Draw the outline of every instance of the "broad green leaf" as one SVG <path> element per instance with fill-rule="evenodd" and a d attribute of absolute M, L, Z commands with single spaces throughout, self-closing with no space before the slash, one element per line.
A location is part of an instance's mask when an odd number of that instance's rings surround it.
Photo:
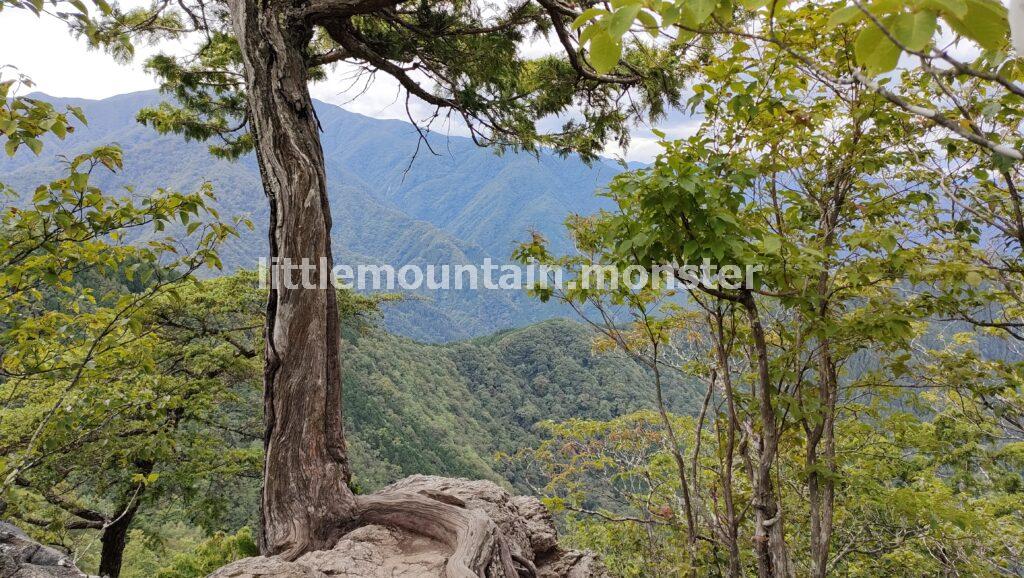
<path fill-rule="evenodd" d="M 621 41 L 611 36 L 607 32 L 602 30 L 594 35 L 591 39 L 590 46 L 591 51 L 589 57 L 594 69 L 600 73 L 606 73 L 614 69 L 621 57 L 622 47 Z"/>
<path fill-rule="evenodd" d="M 833 12 L 828 19 L 826 27 L 831 30 L 840 25 L 859 21 L 865 17 L 864 13 L 858 6 L 854 5 L 841 8 Z"/>
<path fill-rule="evenodd" d="M 576 29 L 580 27 L 584 24 L 600 15 L 609 14 L 607 10 L 596 8 L 589 8 L 579 15 L 573 22 L 571 26 L 572 28 Z"/>
<path fill-rule="evenodd" d="M 67 110 L 71 112 L 78 120 L 84 124 L 88 125 L 87 119 L 84 113 L 80 107 L 76 106 L 68 106 Z"/>
<path fill-rule="evenodd" d="M 599 24 L 595 23 L 588 26 L 582 30 L 579 35 L 579 42 L 581 46 L 588 44 L 593 36 L 599 33 L 604 33 L 604 29 Z"/>
<path fill-rule="evenodd" d="M 57 120 L 51 128 L 51 130 L 59 139 L 64 139 L 67 133 L 66 125 L 63 121 Z"/>
<path fill-rule="evenodd" d="M 997 50 L 1003 47 L 1006 43 L 1009 32 L 1007 9 L 1001 4 L 992 0 L 964 0 L 967 7 L 966 17 L 960 18 L 947 15 L 945 19 L 950 26 L 959 34 L 976 42 L 984 48 L 992 50 Z"/>
<path fill-rule="evenodd" d="M 655 36 L 658 32 L 658 23 L 654 16 L 647 11 L 641 10 L 637 15 L 637 17 L 643 26 Z"/>
<path fill-rule="evenodd" d="M 968 10 L 966 0 L 923 0 L 921 7 L 937 10 L 941 13 L 947 15 L 963 19 L 966 15 Z"/>
<path fill-rule="evenodd" d="M 677 23 L 680 17 L 681 11 L 681 7 L 679 4 L 672 2 L 665 2 L 662 6 L 660 10 L 663 26 L 671 26 Z"/>
<path fill-rule="evenodd" d="M 868 9 L 873 15 L 880 16 L 895 13 L 902 12 L 906 4 L 905 0 L 875 0 L 868 5 Z"/>
<path fill-rule="evenodd" d="M 716 0 L 684 0 L 680 21 L 686 26 L 692 28 L 697 28 L 701 26 L 713 12 L 717 4 Z"/>
<path fill-rule="evenodd" d="M 716 8 L 713 12 L 714 15 L 717 20 L 723 23 L 732 23 L 734 12 L 734 7 L 731 0 L 723 0 Z"/>
<path fill-rule="evenodd" d="M 937 18 L 935 12 L 927 11 L 900 14 L 894 17 L 890 30 L 894 38 L 907 49 L 914 51 L 921 51 L 927 46 L 936 30 L 937 26 Z"/>
<path fill-rule="evenodd" d="M 857 36 L 854 47 L 857 62 L 866 69 L 870 75 L 874 75 L 892 70 L 897 64 L 902 51 L 885 34 L 881 29 L 872 24 L 861 31 Z M 891 26 L 891 18 L 882 22 L 888 27 Z"/>
<path fill-rule="evenodd" d="M 609 34 L 613 37 L 617 38 L 622 36 L 630 28 L 637 16 L 640 10 L 640 5 L 636 4 L 632 4 L 623 7 L 615 11 L 608 19 L 607 29 Z"/>

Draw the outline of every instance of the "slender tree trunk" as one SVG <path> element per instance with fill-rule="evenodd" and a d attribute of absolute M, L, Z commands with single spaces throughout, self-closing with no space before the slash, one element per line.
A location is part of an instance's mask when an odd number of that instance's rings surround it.
<path fill-rule="evenodd" d="M 819 346 L 818 362 L 819 370 L 819 398 L 822 414 L 820 422 L 808 432 L 806 463 L 808 470 L 808 489 L 811 529 L 810 543 L 811 551 L 811 577 L 824 578 L 827 574 L 827 569 L 833 525 L 835 455 L 834 423 L 838 389 L 838 380 L 829 340 L 825 338 Z M 819 471 L 822 457 L 828 475 L 822 475 Z"/>
<path fill-rule="evenodd" d="M 754 540 L 757 553 L 758 573 L 760 578 L 793 576 L 794 572 L 789 558 L 785 539 L 784 522 L 772 479 L 772 469 L 776 461 L 780 436 L 773 405 L 773 391 L 768 364 L 767 342 L 756 304 L 752 295 L 746 291 L 742 303 L 746 312 L 752 335 L 757 378 L 757 395 L 761 423 L 759 439 L 756 440 L 757 465 L 753 470 L 753 481 L 755 524 Z"/>
<path fill-rule="evenodd" d="M 676 465 L 682 500 L 682 506 L 687 524 L 687 531 L 688 541 L 692 549 L 697 539 L 697 531 L 689 489 L 689 485 L 686 476 L 686 465 L 669 415 L 664 401 L 663 388 L 659 364 L 658 345 L 654 343 L 653 361 L 650 366 L 654 375 L 655 383 L 656 401 L 659 413 L 671 446 L 671 452 Z"/>
<path fill-rule="evenodd" d="M 728 563 L 728 577 L 733 578 L 740 578 L 742 570 L 740 558 L 738 534 L 739 522 L 734 501 L 733 475 L 737 433 L 739 428 L 733 385 L 731 379 L 731 367 L 725 341 L 725 333 L 722 315 L 719 311 L 714 316 L 715 328 L 714 343 L 719 373 L 722 381 L 727 408 L 727 424 L 725 455 L 721 480 L 723 498 L 726 508 L 726 533 L 729 556 Z"/>
<path fill-rule="evenodd" d="M 835 456 L 835 420 L 839 386 L 838 382 L 837 367 L 830 338 L 823 335 L 818 346 L 817 356 L 818 374 L 818 398 L 821 413 L 820 420 L 806 425 L 807 439 L 805 462 L 808 473 L 807 481 L 811 530 L 810 541 L 812 578 L 822 578 L 826 576 L 833 528 L 835 480 L 836 469 Z M 844 160 L 834 177 L 828 180 L 834 184 L 832 193 L 822 207 L 820 228 L 823 248 L 835 249 L 836 231 L 853 177 L 849 163 Z M 821 300 L 816 313 L 817 321 L 825 328 L 829 323 L 829 296 L 830 276 L 827 261 L 826 268 L 819 275 L 817 286 L 817 297 Z M 859 141 L 860 123 L 854 126 L 854 139 Z M 827 473 L 822 475 L 822 465 Z"/>
<path fill-rule="evenodd" d="M 264 388 L 265 460 L 262 497 L 260 546 L 263 553 L 292 559 L 309 550 L 330 548 L 357 520 L 356 502 L 348 484 L 350 474 L 342 424 L 338 316 L 335 290 L 331 287 L 305 288 L 280 281 L 273 275 L 267 310 Z M 305 258 L 320 271 L 333 268 L 330 240 L 331 223 L 326 187 L 323 154 L 318 133 L 318 123 L 308 90 L 305 51 L 312 34 L 312 26 L 293 15 L 290 3 L 258 0 L 230 0 L 232 23 L 244 60 L 249 118 L 265 191 L 270 203 L 270 259 L 286 259 L 298 266 Z"/>

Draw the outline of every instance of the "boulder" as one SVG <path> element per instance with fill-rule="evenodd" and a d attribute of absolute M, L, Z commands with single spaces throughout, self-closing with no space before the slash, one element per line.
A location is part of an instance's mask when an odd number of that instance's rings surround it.
<path fill-rule="evenodd" d="M 19 528 L 9 523 L 0 521 L 0 578 L 83 578 L 87 575 L 79 570 L 70 558 L 58 550 L 39 544 L 33 540 Z"/>
<path fill-rule="evenodd" d="M 417 494 L 455 507 L 478 511 L 490 518 L 500 531 L 521 575 L 533 574 L 540 578 L 606 578 L 608 574 L 599 558 L 592 553 L 560 549 L 551 513 L 535 498 L 526 496 L 514 497 L 493 482 L 417 475 L 399 481 L 381 490 L 380 494 L 391 493 Z M 378 524 L 371 524 L 360 527 L 344 536 L 333 549 L 307 553 L 293 562 L 271 557 L 258 557 L 239 560 L 214 572 L 209 578 L 428 578 L 445 576 L 445 566 L 452 551 L 450 546 L 432 538 L 405 529 Z"/>

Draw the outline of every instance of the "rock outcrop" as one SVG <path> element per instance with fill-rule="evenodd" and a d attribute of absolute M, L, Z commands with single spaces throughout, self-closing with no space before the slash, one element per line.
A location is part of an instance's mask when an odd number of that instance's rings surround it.
<path fill-rule="evenodd" d="M 382 490 L 380 494 L 398 493 L 419 495 L 456 507 L 480 512 L 492 520 L 503 536 L 516 568 L 521 576 L 535 576 L 539 578 L 605 578 L 608 574 L 599 559 L 590 552 L 568 551 L 559 548 L 554 523 L 548 511 L 535 497 L 513 496 L 492 482 L 416 475 L 402 480 Z M 239 560 L 214 572 L 209 578 L 315 578 L 334 577 L 357 578 L 426 578 L 446 576 L 446 565 L 452 553 L 452 546 L 410 530 L 381 524 L 369 524 L 361 527 L 344 536 L 333 549 L 308 553 L 293 562 L 264 557 Z"/>
<path fill-rule="evenodd" d="M 40 544 L 30 539 L 20 528 L 5 522 L 0 522 L 0 578 L 83 578 L 87 575 L 78 570 L 70 559 L 58 550 Z"/>

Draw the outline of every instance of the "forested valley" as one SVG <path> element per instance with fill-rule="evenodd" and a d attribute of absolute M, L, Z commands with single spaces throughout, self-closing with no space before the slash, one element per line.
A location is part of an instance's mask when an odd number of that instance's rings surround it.
<path fill-rule="evenodd" d="M 0 0 L 0 136 L 6 157 L 0 165 L 0 577 L 225 578 L 272 576 L 623 577 L 674 576 L 1024 576 L 1024 212 L 1020 190 L 1024 152 L 1024 8 L 994 0 L 891 0 L 790 3 L 772 0 L 526 0 L 492 5 L 474 0 L 165 0 L 120 4 L 99 0 Z M 14 17 L 43 22 L 108 60 L 142 69 L 158 89 L 94 99 L 49 96 L 16 66 Z M 387 264 L 397 269 L 482 263 L 559 271 L 515 287 L 378 289 L 282 282 L 276 262 L 302 259 L 325 277 L 335 265 Z M 378 77 L 393 83 L 408 121 L 381 120 L 313 99 L 311 89 L 337 75 L 361 98 Z M 51 38 L 20 35 L 19 48 L 45 51 Z M 637 142 L 654 148 L 642 162 L 625 156 Z M 613 283 L 590 283 L 594 271 L 613 274 Z"/>

